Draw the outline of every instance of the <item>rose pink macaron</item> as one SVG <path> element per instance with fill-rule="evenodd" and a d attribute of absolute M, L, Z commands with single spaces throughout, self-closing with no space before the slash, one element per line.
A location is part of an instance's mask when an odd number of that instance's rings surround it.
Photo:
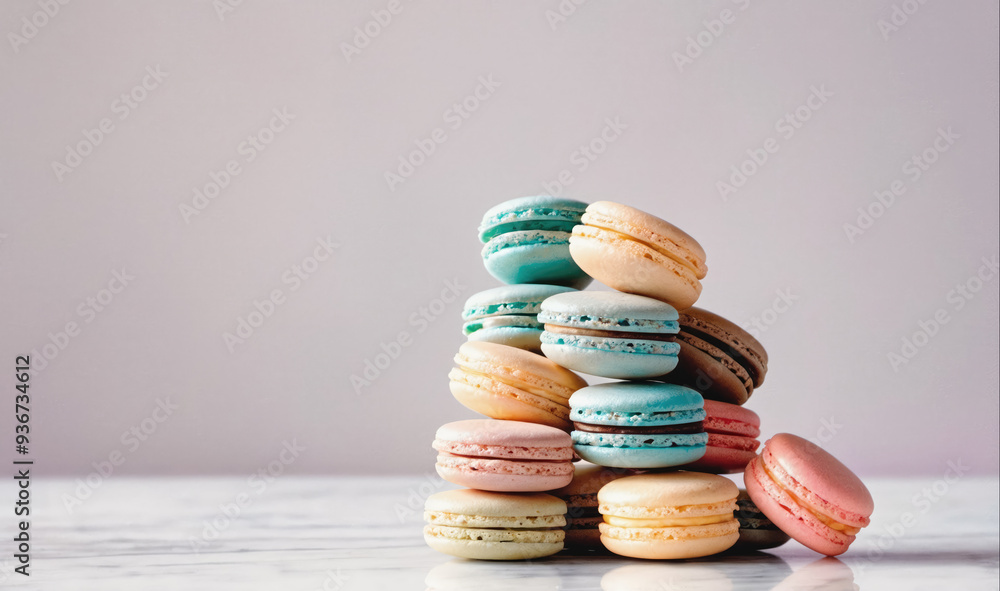
<path fill-rule="evenodd" d="M 760 442 L 757 438 L 760 434 L 760 417 L 754 412 L 738 405 L 711 400 L 704 400 L 705 417 L 703 427 L 708 436 L 705 456 L 700 459 L 683 467 L 684 469 L 721 474 L 742 472 L 748 463 L 755 458 Z"/>
<path fill-rule="evenodd" d="M 840 555 L 846 551 L 861 528 L 867 526 L 874 506 L 870 492 L 856 475 L 842 463 L 820 447 L 798 436 L 781 432 L 766 442 L 762 453 L 747 465 L 744 475 L 746 489 L 753 502 L 764 515 L 791 537 L 811 549 L 830 556 Z"/>
<path fill-rule="evenodd" d="M 504 492 L 531 492 L 551 490 L 565 486 L 572 481 L 574 469 L 572 463 L 574 456 L 571 437 L 563 430 L 545 425 L 517 421 L 482 419 L 473 419 L 447 423 L 437 430 L 433 446 L 438 452 L 436 470 L 443 479 L 458 485 L 481 490 Z"/>

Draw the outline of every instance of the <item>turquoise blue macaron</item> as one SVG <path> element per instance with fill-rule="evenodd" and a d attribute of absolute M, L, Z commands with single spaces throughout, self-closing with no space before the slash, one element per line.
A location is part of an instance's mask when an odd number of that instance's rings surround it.
<path fill-rule="evenodd" d="M 705 453 L 708 437 L 702 425 L 706 415 L 702 396 L 694 390 L 683 386 L 643 381 L 626 381 L 589 386 L 576 391 L 570 398 L 570 419 L 575 426 L 571 434 L 575 450 L 582 459 L 601 466 L 628 468 L 661 468 L 683 465 L 700 459 Z"/>
<path fill-rule="evenodd" d="M 542 301 L 553 295 L 573 291 L 572 287 L 537 284 L 517 284 L 497 287 L 474 294 L 466 301 L 462 315 L 464 322 L 463 330 L 470 341 L 486 341 L 533 351 L 540 351 L 540 338 L 543 328 L 537 317 Z"/>
<path fill-rule="evenodd" d="M 596 376 L 621 379 L 638 379 L 662 376 L 672 371 L 677 365 L 680 345 L 674 341 L 679 330 L 678 313 L 672 306 L 656 299 L 626 293 L 593 291 L 556 294 L 543 301 L 538 317 L 545 329 L 540 338 L 542 352 L 559 365 Z"/>
<path fill-rule="evenodd" d="M 515 199 L 501 203 L 486 212 L 479 228 L 479 238 L 485 244 L 482 255 L 487 271 L 497 279 L 508 284 L 532 283 L 537 284 L 563 285 L 581 289 L 593 281 L 574 261 L 569 252 L 569 239 L 573 227 L 579 223 L 587 205 L 582 202 L 550 196 L 534 196 Z"/>

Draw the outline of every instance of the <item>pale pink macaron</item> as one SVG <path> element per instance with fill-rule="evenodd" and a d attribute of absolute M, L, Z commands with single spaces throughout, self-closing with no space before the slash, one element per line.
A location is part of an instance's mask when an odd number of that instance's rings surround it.
<path fill-rule="evenodd" d="M 516 421 L 484 419 L 473 419 L 448 423 L 438 429 L 432 447 L 438 451 L 436 470 L 441 477 L 452 483 L 475 489 L 504 492 L 527 492 L 553 490 L 571 483 L 574 471 L 572 461 L 574 457 L 571 436 L 561 429 L 545 425 Z"/>
<path fill-rule="evenodd" d="M 751 499 L 761 512 L 783 531 L 802 544 L 818 552 L 831 556 L 840 555 L 846 551 L 861 528 L 867 526 L 874 506 L 870 492 L 856 475 L 842 463 L 820 447 L 798 436 L 781 432 L 766 442 L 762 453 L 747 465 L 744 475 L 745 487 Z"/>
<path fill-rule="evenodd" d="M 721 474 L 742 472 L 750 461 L 756 457 L 756 451 L 760 444 L 758 438 L 760 434 L 760 417 L 753 411 L 737 405 L 713 400 L 704 400 L 704 408 L 707 416 L 703 423 L 704 429 L 708 435 L 708 440 L 705 455 L 696 462 L 686 465 L 684 469 Z"/>

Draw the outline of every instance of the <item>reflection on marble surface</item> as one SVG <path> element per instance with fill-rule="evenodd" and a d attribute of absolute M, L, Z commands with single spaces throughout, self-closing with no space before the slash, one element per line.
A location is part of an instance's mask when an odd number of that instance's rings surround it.
<path fill-rule="evenodd" d="M 841 559 L 826 559 L 794 542 L 766 552 L 673 562 L 643 561 L 601 553 L 566 553 L 540 560 L 509 563 L 458 560 L 426 548 L 421 537 L 423 498 L 448 486 L 434 478 L 299 478 L 288 476 L 273 481 L 262 490 L 248 486 L 246 479 L 150 479 L 110 478 L 70 513 L 63 502 L 77 484 L 68 480 L 37 480 L 32 482 L 32 577 L 14 575 L 9 541 L 0 557 L 0 584 L 6 589 L 261 589 L 349 591 L 452 590 L 474 591 L 547 589 L 581 591 L 616 589 L 670 591 L 686 589 L 867 591 L 926 589 L 930 590 L 997 591 L 1000 556 L 1000 488 L 996 479 L 961 479 L 931 501 L 923 493 L 935 480 L 867 480 L 878 507 L 870 525 Z M 0 535 L 6 539 L 15 526 L 11 511 L 0 513 Z M 9 483 L 0 483 L 0 497 L 11 499 L 17 492 Z M 250 502 L 233 504 L 243 493 Z"/>

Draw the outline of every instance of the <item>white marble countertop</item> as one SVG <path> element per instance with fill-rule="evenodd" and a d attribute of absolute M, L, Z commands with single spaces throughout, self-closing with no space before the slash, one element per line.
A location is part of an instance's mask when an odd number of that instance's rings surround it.
<path fill-rule="evenodd" d="M 31 578 L 14 573 L 13 542 L 3 542 L 0 557 L 0 583 L 6 588 L 43 589 L 180 589 L 261 589 L 349 591 L 447 589 L 590 590 L 615 588 L 616 580 L 631 574 L 635 591 L 697 589 L 814 589 L 997 590 L 1000 550 L 999 480 L 966 478 L 950 483 L 928 479 L 867 479 L 878 507 L 871 523 L 840 561 L 817 562 L 822 557 L 793 542 L 767 553 L 679 562 L 647 562 L 606 555 L 562 555 L 532 562 L 498 563 L 457 560 L 428 549 L 421 539 L 423 498 L 448 486 L 435 476 L 370 478 L 309 478 L 285 476 L 272 480 L 233 478 L 108 478 L 91 491 L 72 480 L 37 479 L 31 483 Z M 5 509 L 0 523 L 2 539 L 10 540 L 16 527 L 11 511 Z M 0 488 L 0 498 L 14 502 L 17 490 L 5 482 Z M 69 495 L 83 496 L 89 496 L 67 509 Z"/>

